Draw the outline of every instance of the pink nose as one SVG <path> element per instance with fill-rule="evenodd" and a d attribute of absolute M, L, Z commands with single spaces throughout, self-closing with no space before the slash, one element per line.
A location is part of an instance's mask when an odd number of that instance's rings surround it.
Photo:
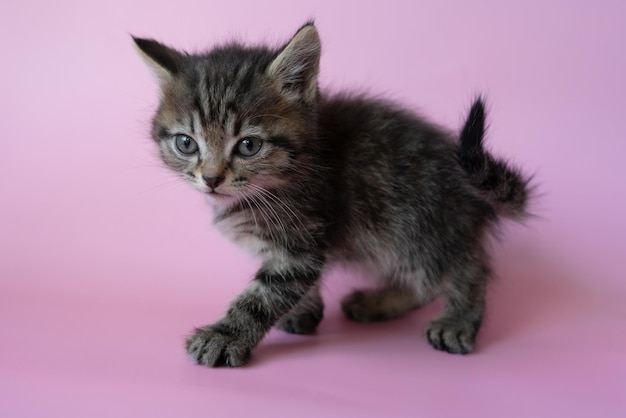
<path fill-rule="evenodd" d="M 203 179 L 205 183 L 209 188 L 214 189 L 218 187 L 223 181 L 225 177 L 213 177 L 203 176 Z"/>

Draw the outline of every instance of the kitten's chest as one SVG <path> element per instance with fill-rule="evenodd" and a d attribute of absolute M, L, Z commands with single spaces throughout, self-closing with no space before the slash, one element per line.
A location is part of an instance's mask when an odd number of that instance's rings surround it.
<path fill-rule="evenodd" d="M 258 255 L 267 254 L 273 248 L 271 236 L 255 217 L 252 212 L 243 212 L 234 213 L 227 216 L 217 216 L 214 221 L 214 224 L 220 232 L 236 244 L 253 255 Z"/>

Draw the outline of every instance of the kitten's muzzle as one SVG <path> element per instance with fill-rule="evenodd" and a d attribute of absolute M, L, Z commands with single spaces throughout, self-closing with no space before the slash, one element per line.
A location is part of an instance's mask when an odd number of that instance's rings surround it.
<path fill-rule="evenodd" d="M 220 176 L 216 177 L 203 176 L 203 179 L 205 183 L 210 189 L 214 190 L 223 182 L 225 178 Z"/>

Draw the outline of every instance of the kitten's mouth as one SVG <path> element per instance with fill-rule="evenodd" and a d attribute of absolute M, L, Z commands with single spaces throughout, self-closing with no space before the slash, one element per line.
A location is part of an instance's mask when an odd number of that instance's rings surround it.
<path fill-rule="evenodd" d="M 214 190 L 210 190 L 206 192 L 206 194 L 209 198 L 210 199 L 214 201 L 224 201 L 232 198 L 233 197 L 229 194 L 225 193 Z"/>
<path fill-rule="evenodd" d="M 229 195 L 222 193 L 218 192 L 215 190 L 211 190 L 206 193 L 209 195 L 215 197 L 226 197 Z"/>
<path fill-rule="evenodd" d="M 205 192 L 206 199 L 208 203 L 215 207 L 226 207 L 233 203 L 234 199 L 235 200 L 233 196 L 229 194 L 215 191 L 215 190 Z"/>

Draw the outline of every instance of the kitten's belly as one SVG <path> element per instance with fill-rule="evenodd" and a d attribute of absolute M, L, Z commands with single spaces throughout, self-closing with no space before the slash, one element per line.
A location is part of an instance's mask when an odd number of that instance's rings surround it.
<path fill-rule="evenodd" d="M 398 243 L 391 239 L 384 239 L 372 233 L 363 232 L 351 235 L 349 240 L 345 240 L 342 245 L 336 247 L 328 255 L 329 261 L 342 265 L 352 270 L 362 271 L 364 277 L 371 277 L 384 286 L 399 286 L 411 289 L 419 295 L 429 296 L 438 293 L 437 284 L 428 279 L 424 270 L 419 264 L 418 260 L 406 258 L 406 251 L 401 251 Z"/>

